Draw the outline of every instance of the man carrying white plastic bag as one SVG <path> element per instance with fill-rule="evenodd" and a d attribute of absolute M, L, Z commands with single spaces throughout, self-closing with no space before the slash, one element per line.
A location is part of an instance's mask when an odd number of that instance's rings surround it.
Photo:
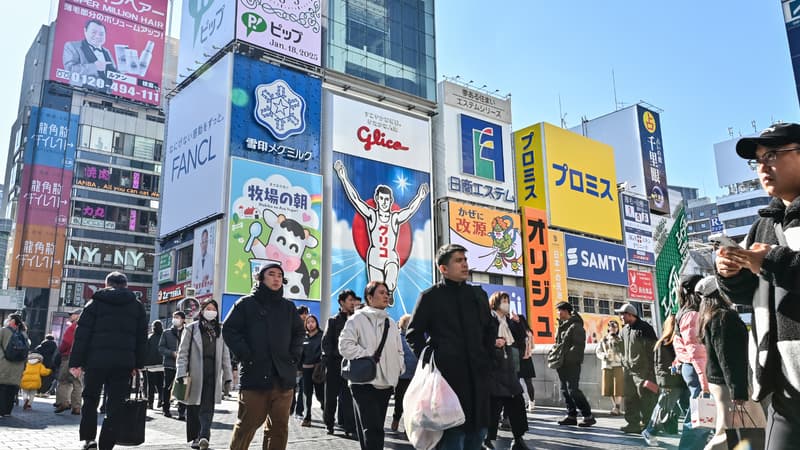
<path fill-rule="evenodd" d="M 441 375 L 456 395 L 464 416 L 463 424 L 450 426 L 442 431 L 441 438 L 437 439 L 435 430 L 418 427 L 405 428 L 410 438 L 417 448 L 436 448 L 440 450 L 480 450 L 488 428 L 489 395 L 488 384 L 491 367 L 491 357 L 496 335 L 489 310 L 487 294 L 482 288 L 465 283 L 469 278 L 469 267 L 466 257 L 466 247 L 451 244 L 441 247 L 437 252 L 437 264 L 443 280 L 422 292 L 414 310 L 405 339 L 418 357 L 428 345 L 433 349 L 432 360 Z M 403 405 L 408 418 L 415 416 L 423 406 L 409 400 L 411 385 Z M 412 383 L 421 382 L 416 373 Z M 420 364 L 426 369 L 430 364 Z M 434 375 L 426 378 L 437 379 Z"/>

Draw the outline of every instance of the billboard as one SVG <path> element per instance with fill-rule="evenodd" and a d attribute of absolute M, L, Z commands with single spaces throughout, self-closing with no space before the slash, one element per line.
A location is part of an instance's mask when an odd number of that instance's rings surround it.
<path fill-rule="evenodd" d="M 670 214 L 670 210 L 667 184 L 666 170 L 660 124 L 659 114 L 640 105 L 636 106 L 639 128 L 645 185 L 645 191 L 649 201 L 651 211 L 661 214 Z"/>
<path fill-rule="evenodd" d="M 527 312 L 525 298 L 525 288 L 517 286 L 501 285 L 485 283 L 470 283 L 480 287 L 486 291 L 489 297 L 496 292 L 506 292 L 509 296 L 509 300 L 510 312 L 519 315 L 524 315 L 527 319 Z"/>
<path fill-rule="evenodd" d="M 751 134 L 717 143 L 713 145 L 714 151 L 716 173 L 719 187 L 723 187 L 735 184 L 759 179 L 757 173 L 750 168 L 746 161 L 742 159 L 736 154 L 735 149 L 736 143 L 741 139 L 747 137 L 756 137 L 756 134 Z"/>
<path fill-rule="evenodd" d="M 609 146 L 544 122 L 542 128 L 544 132 L 547 190 L 549 220 L 551 225 L 617 240 L 622 238 L 619 214 L 619 207 L 613 149 Z"/>
<path fill-rule="evenodd" d="M 214 286 L 216 265 L 215 264 L 215 255 L 217 232 L 216 222 L 212 222 L 194 229 L 193 257 L 192 272 L 192 285 L 195 289 L 195 298 L 202 299 L 208 297 L 214 294 Z"/>
<path fill-rule="evenodd" d="M 234 25 L 236 18 L 236 0 L 184 0 L 181 14 L 181 23 L 178 58 L 177 83 L 181 82 L 204 64 L 219 51 L 234 39 Z"/>
<path fill-rule="evenodd" d="M 467 256 L 470 269 L 475 271 L 495 274 L 522 277 L 523 273 L 522 244 L 523 238 L 520 231 L 520 216 L 517 214 L 451 201 L 449 205 L 449 243 L 463 245 L 468 251 Z"/>
<path fill-rule="evenodd" d="M 628 270 L 628 277 L 629 282 L 628 291 L 628 298 L 639 300 L 654 301 L 655 299 L 655 295 L 653 274 L 651 272 L 647 272 L 634 270 Z"/>
<path fill-rule="evenodd" d="M 494 121 L 509 124 L 512 122 L 511 113 L 511 101 L 507 98 L 499 98 L 495 96 L 457 84 L 446 81 L 440 82 L 441 90 L 441 97 L 444 104 L 460 109 L 469 114 L 477 116 Z"/>
<path fill-rule="evenodd" d="M 412 312 L 420 292 L 433 283 L 433 228 L 429 190 L 430 175 L 426 172 L 388 164 L 334 151 L 333 155 L 336 178 L 333 182 L 333 214 L 331 291 L 333 296 L 348 288 L 360 293 L 370 280 L 386 281 L 393 297 L 388 313 L 395 319 Z M 332 303 L 332 313 L 338 307 Z"/>
<path fill-rule="evenodd" d="M 51 69 L 49 79 L 69 85 L 152 105 L 159 105 L 161 100 L 161 86 L 163 74 L 164 48 L 168 0 L 104 1 L 60 0 L 52 53 Z"/>
<path fill-rule="evenodd" d="M 60 287 L 65 249 L 65 230 L 54 226 L 36 225 L 31 224 L 23 227 L 18 222 L 14 243 L 14 260 L 11 264 L 11 276 L 8 284 L 13 287 L 48 288 L 58 289 Z"/>
<path fill-rule="evenodd" d="M 283 0 L 239 0 L 236 22 L 236 39 L 318 66 L 321 65 L 322 2 L 318 0 L 294 0 L 290 2 Z"/>
<path fill-rule="evenodd" d="M 528 319 L 536 343 L 551 344 L 555 342 L 555 333 L 557 326 L 554 313 L 555 308 L 550 288 L 549 242 L 546 212 L 524 206 L 522 209 L 523 229 L 525 240 L 524 260 L 525 276 L 525 285 L 528 290 L 526 298 L 527 302 Z"/>
<path fill-rule="evenodd" d="M 529 207 L 542 210 L 547 210 L 547 199 L 545 189 L 545 179 L 543 143 L 543 124 L 536 124 L 514 132 L 514 140 L 517 200 L 520 207 Z"/>
<path fill-rule="evenodd" d="M 169 101 L 166 148 L 162 173 L 163 185 L 162 213 L 160 220 L 160 235 L 165 236 L 206 218 L 222 213 L 224 209 L 223 190 L 219 188 L 223 182 L 228 146 L 227 132 L 230 126 L 229 114 L 231 75 L 233 56 L 228 54 Z M 191 199 L 202 199 L 202 201 L 186 201 Z"/>
<path fill-rule="evenodd" d="M 622 204 L 623 223 L 625 235 L 625 243 L 629 262 L 642 265 L 651 266 L 655 266 L 655 254 L 654 243 L 650 211 L 648 200 L 628 194 L 620 193 L 620 197 Z"/>
<path fill-rule="evenodd" d="M 565 239 L 567 263 L 567 274 L 569 278 L 608 284 L 624 286 L 628 286 L 628 271 L 625 247 L 599 240 L 586 238 L 570 234 L 565 234 Z"/>
<path fill-rule="evenodd" d="M 237 54 L 234 61 L 234 82 L 231 99 L 232 105 L 231 113 L 230 150 L 232 156 L 240 157 L 309 172 L 320 173 L 320 140 L 321 80 L 292 70 L 265 63 Z"/>
<path fill-rule="evenodd" d="M 587 313 L 582 313 L 581 316 L 584 322 L 584 327 L 586 334 L 586 344 L 598 343 L 605 336 L 609 323 L 613 321 L 617 323 L 618 329 L 622 329 L 622 325 L 620 318 L 614 315 L 607 315 Z"/>
<path fill-rule="evenodd" d="M 253 275 L 263 264 L 274 262 L 281 263 L 287 281 L 284 287 L 285 298 L 319 301 L 321 297 L 320 288 L 320 276 L 322 245 L 322 176 L 238 158 L 233 158 L 231 164 L 230 198 L 228 220 L 227 262 L 225 292 L 233 294 L 248 294 L 254 283 Z"/>
<path fill-rule="evenodd" d="M 679 305 L 679 291 L 681 270 L 689 252 L 687 226 L 685 214 L 685 209 L 681 206 L 679 211 L 675 215 L 675 219 L 663 244 L 658 254 L 656 262 L 656 280 L 658 295 L 658 309 L 662 324 L 669 314 L 676 313 Z"/>

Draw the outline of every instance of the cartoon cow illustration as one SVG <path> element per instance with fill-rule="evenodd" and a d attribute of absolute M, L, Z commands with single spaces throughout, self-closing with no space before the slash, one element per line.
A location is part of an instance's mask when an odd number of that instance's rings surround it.
<path fill-rule="evenodd" d="M 254 257 L 258 259 L 278 262 L 282 266 L 287 282 L 285 292 L 286 298 L 307 298 L 312 283 L 319 278 L 319 271 L 315 269 L 309 270 L 302 258 L 306 248 L 316 248 L 319 242 L 300 223 L 281 214 L 277 214 L 270 210 L 265 209 L 262 216 L 263 220 L 272 230 L 268 241 L 265 245 L 258 237 L 261 233 L 261 226 L 251 226 L 249 239 L 244 250 L 251 252 Z"/>

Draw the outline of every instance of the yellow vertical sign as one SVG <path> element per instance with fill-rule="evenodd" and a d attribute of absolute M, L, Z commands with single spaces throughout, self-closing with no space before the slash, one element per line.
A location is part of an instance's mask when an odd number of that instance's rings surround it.
<path fill-rule="evenodd" d="M 556 314 L 555 306 L 560 302 L 568 300 L 568 296 L 566 266 L 565 252 L 564 233 L 553 230 L 549 230 L 549 247 L 551 286 L 551 295 L 553 299 L 553 314 Z"/>
<path fill-rule="evenodd" d="M 518 206 L 534 208 L 544 211 L 547 205 L 545 189 L 545 178 L 543 155 L 543 129 L 542 124 L 535 124 L 514 132 L 513 136 L 514 140 L 516 181 Z"/>

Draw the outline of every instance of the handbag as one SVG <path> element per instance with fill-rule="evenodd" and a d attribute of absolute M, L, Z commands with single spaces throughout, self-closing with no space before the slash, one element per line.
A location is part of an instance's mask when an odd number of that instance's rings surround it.
<path fill-rule="evenodd" d="M 133 399 L 129 398 L 124 401 L 122 406 L 115 418 L 115 428 L 118 430 L 117 435 L 116 444 L 124 446 L 136 446 L 145 443 L 145 429 L 147 402 L 142 393 L 141 386 L 139 382 L 139 374 L 134 378 L 136 387 L 132 386 L 136 394 Z"/>
<path fill-rule="evenodd" d="M 367 383 L 375 379 L 377 374 L 377 363 L 380 359 L 387 337 L 390 325 L 389 318 L 385 319 L 383 334 L 379 345 L 374 354 L 370 357 L 364 357 L 351 360 L 343 359 L 341 367 L 341 377 L 349 381 L 356 383 Z"/>
<path fill-rule="evenodd" d="M 758 426 L 743 404 L 735 407 L 732 416 L 732 425 L 726 429 L 727 447 L 730 450 L 737 448 L 746 448 L 754 450 L 763 450 L 765 447 L 765 429 Z M 737 447 L 743 443 L 742 447 Z"/>
<path fill-rule="evenodd" d="M 176 377 L 173 383 L 171 393 L 174 399 L 179 402 L 185 402 L 188 395 L 189 395 L 191 386 L 191 377 L 189 376 L 187 370 L 187 375 L 180 379 Z M 187 364 L 191 363 L 192 344 L 191 339 L 193 339 L 193 334 L 187 337 L 190 339 L 188 353 Z"/>
<path fill-rule="evenodd" d="M 701 396 L 690 399 L 691 428 L 706 428 L 715 429 L 716 415 L 717 411 L 716 407 L 716 403 L 714 399 L 710 397 Z"/>
<path fill-rule="evenodd" d="M 316 384 L 321 384 L 325 382 L 326 378 L 326 370 L 325 366 L 321 363 L 315 363 L 312 374 L 312 382 Z"/>

